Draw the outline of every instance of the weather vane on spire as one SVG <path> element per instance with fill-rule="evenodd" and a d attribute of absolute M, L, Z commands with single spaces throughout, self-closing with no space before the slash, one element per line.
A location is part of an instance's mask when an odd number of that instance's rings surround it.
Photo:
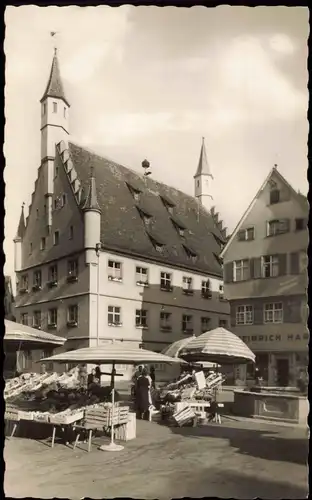
<path fill-rule="evenodd" d="M 51 31 L 50 34 L 51 37 L 54 38 L 55 41 L 56 42 L 57 39 L 56 36 L 58 33 L 57 31 Z M 57 44 L 55 43 L 54 46 L 54 52 L 56 56 L 57 53 Z"/>

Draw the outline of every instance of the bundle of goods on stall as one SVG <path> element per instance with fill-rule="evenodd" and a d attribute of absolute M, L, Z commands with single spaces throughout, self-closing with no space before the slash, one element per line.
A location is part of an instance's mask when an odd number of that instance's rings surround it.
<path fill-rule="evenodd" d="M 55 373 L 47 373 L 43 374 L 27 373 L 6 382 L 4 396 L 6 403 L 6 413 L 14 413 L 18 416 L 17 420 L 32 420 L 40 422 L 53 422 L 55 421 L 67 423 L 77 421 L 83 417 L 83 410 L 103 403 L 107 403 L 111 401 L 111 391 L 110 387 L 91 386 L 90 391 L 80 385 L 78 368 L 75 368 L 68 373 L 59 374 Z M 115 393 L 115 398 L 118 402 L 119 395 Z"/>

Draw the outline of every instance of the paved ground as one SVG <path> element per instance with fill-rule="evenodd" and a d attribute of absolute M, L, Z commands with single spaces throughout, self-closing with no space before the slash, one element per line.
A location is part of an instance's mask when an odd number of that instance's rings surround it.
<path fill-rule="evenodd" d="M 104 438 L 96 438 L 91 454 L 81 449 L 74 451 L 58 442 L 53 450 L 44 443 L 29 439 L 15 438 L 6 441 L 4 456 L 6 463 L 4 490 L 7 496 L 15 497 L 64 498 L 78 499 L 84 497 L 98 498 L 109 497 L 156 498 L 161 499 L 210 496 L 244 499 L 258 497 L 263 499 L 292 498 L 305 498 L 307 494 L 307 437 L 304 429 L 284 427 L 274 425 L 224 419 L 223 425 L 211 424 L 204 427 L 179 429 L 142 421 L 138 422 L 136 439 L 125 444 L 125 450 L 117 453 L 100 452 L 96 445 L 103 443 Z"/>

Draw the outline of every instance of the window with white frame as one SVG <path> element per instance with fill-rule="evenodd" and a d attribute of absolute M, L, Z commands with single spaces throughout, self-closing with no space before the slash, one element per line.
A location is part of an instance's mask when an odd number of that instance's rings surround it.
<path fill-rule="evenodd" d="M 233 280 L 234 282 L 243 281 L 249 279 L 250 275 L 249 265 L 249 261 L 248 259 L 244 259 L 242 260 L 234 261 L 233 266 Z"/>
<path fill-rule="evenodd" d="M 20 291 L 27 291 L 28 289 L 28 274 L 25 274 L 21 276 L 21 284 Z"/>
<path fill-rule="evenodd" d="M 248 325 L 253 324 L 253 306 L 251 305 L 241 305 L 236 308 L 236 324 L 239 325 Z"/>
<path fill-rule="evenodd" d="M 239 241 L 249 241 L 254 240 L 255 234 L 255 232 L 254 227 L 248 227 L 248 228 L 240 230 L 238 233 L 237 237 Z"/>
<path fill-rule="evenodd" d="M 161 330 L 166 331 L 171 331 L 172 327 L 171 324 L 171 320 L 172 316 L 171 313 L 163 311 L 161 311 L 160 314 L 160 326 Z"/>
<path fill-rule="evenodd" d="M 78 275 L 78 259 L 72 259 L 68 261 L 68 275 L 67 280 L 77 281 Z"/>
<path fill-rule="evenodd" d="M 204 333 L 208 331 L 210 327 L 210 323 L 211 319 L 208 317 L 202 317 L 201 320 L 201 332 Z"/>
<path fill-rule="evenodd" d="M 53 282 L 57 282 L 58 278 L 58 271 L 57 264 L 56 264 L 49 266 L 49 281 Z"/>
<path fill-rule="evenodd" d="M 51 308 L 53 309 L 49 309 L 48 314 L 48 325 L 57 325 L 57 308 Z"/>
<path fill-rule="evenodd" d="M 41 311 L 39 310 L 35 310 L 33 314 L 33 327 L 39 329 L 41 328 Z"/>
<path fill-rule="evenodd" d="M 55 231 L 53 237 L 53 243 L 55 246 L 59 244 L 59 231 Z"/>
<path fill-rule="evenodd" d="M 136 266 L 136 284 L 142 286 L 147 286 L 148 284 L 148 269 L 144 267 L 138 266 Z"/>
<path fill-rule="evenodd" d="M 203 297 L 207 298 L 211 298 L 212 295 L 211 290 L 211 284 L 209 279 L 205 280 L 202 280 L 201 289 L 201 293 Z"/>
<path fill-rule="evenodd" d="M 47 238 L 43 237 L 41 239 L 40 245 L 40 249 L 41 251 L 45 250 L 46 246 L 46 239 Z"/>
<path fill-rule="evenodd" d="M 283 305 L 280 301 L 279 303 L 269 303 L 264 305 L 264 323 L 282 323 L 283 321 Z"/>
<path fill-rule="evenodd" d="M 223 328 L 227 328 L 228 322 L 226 319 L 219 319 L 219 327 Z"/>
<path fill-rule="evenodd" d="M 53 113 L 57 113 L 57 102 L 53 102 Z"/>
<path fill-rule="evenodd" d="M 147 310 L 137 309 L 136 312 L 135 318 L 135 322 L 137 327 L 145 327 L 145 329 L 148 325 L 147 317 L 148 315 Z"/>
<path fill-rule="evenodd" d="M 278 256 L 276 255 L 273 255 L 269 256 L 263 256 L 261 259 L 261 269 L 262 277 L 265 278 L 274 277 L 278 276 L 279 270 L 279 263 Z"/>
<path fill-rule="evenodd" d="M 117 306 L 108 306 L 108 325 L 111 326 L 120 326 L 121 324 L 121 307 Z"/>
<path fill-rule="evenodd" d="M 281 234 L 288 232 L 289 228 L 289 220 L 287 219 L 282 219 L 278 220 L 272 220 L 267 222 L 267 236 L 273 236 Z"/>
<path fill-rule="evenodd" d="M 39 289 L 37 288 L 41 288 L 42 284 L 42 277 L 41 270 L 38 270 L 34 272 L 33 279 L 33 287 Z"/>
<path fill-rule="evenodd" d="M 28 325 L 28 313 L 26 312 L 27 313 L 22 313 L 21 318 L 21 323 L 24 325 Z"/>
<path fill-rule="evenodd" d="M 193 331 L 193 317 L 190 315 L 183 315 L 182 320 L 182 329 L 184 333 L 192 333 Z"/>
<path fill-rule="evenodd" d="M 171 291 L 172 289 L 172 277 L 171 273 L 165 272 L 161 272 L 160 281 L 160 286 L 162 290 L 167 290 Z"/>
<path fill-rule="evenodd" d="M 68 307 L 68 324 L 77 326 L 78 322 L 78 306 L 77 304 L 73 304 Z"/>
<path fill-rule="evenodd" d="M 183 279 L 183 285 L 182 283 L 183 290 L 184 292 L 191 293 L 193 292 L 193 281 L 192 277 L 188 277 L 184 276 Z"/>
<path fill-rule="evenodd" d="M 108 263 L 108 279 L 111 281 L 122 281 L 122 266 L 121 262 L 113 261 L 114 260 L 109 260 Z"/>
<path fill-rule="evenodd" d="M 69 239 L 73 239 L 74 235 L 74 227 L 71 225 L 69 229 Z"/>

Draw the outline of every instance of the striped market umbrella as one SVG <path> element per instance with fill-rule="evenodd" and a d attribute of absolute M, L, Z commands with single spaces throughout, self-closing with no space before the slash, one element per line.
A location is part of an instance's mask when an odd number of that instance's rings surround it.
<path fill-rule="evenodd" d="M 30 350 L 43 349 L 44 347 L 61 346 L 65 343 L 66 339 L 40 330 L 29 327 L 29 326 L 7 320 L 5 320 L 5 333 L 3 339 L 5 350 L 21 350 L 25 349 Z"/>
<path fill-rule="evenodd" d="M 181 360 L 172 358 L 159 353 L 139 348 L 134 348 L 122 342 L 115 342 L 111 343 L 107 342 L 107 344 L 101 346 L 95 347 L 84 348 L 63 353 L 47 358 L 40 360 L 41 362 L 45 361 L 63 363 L 79 363 L 102 364 L 112 364 L 112 375 L 116 373 L 115 364 L 129 364 L 131 365 L 141 363 L 167 363 L 180 362 Z M 112 377 L 112 414 L 111 441 L 109 445 L 103 445 L 99 448 L 103 451 L 121 451 L 123 447 L 114 443 L 114 377 Z"/>
<path fill-rule="evenodd" d="M 161 351 L 162 354 L 169 356 L 176 359 L 180 358 L 180 354 L 181 350 L 187 346 L 195 337 L 196 336 L 190 336 L 192 337 L 187 337 L 175 342 L 171 344 Z M 205 361 L 202 362 L 198 361 L 194 361 L 192 364 L 196 366 L 200 366 L 204 369 L 215 368 L 221 366 L 216 363 Z M 189 363 L 181 358 L 181 364 L 189 364 Z"/>
<path fill-rule="evenodd" d="M 180 350 L 179 355 L 184 359 L 190 362 L 194 361 L 198 362 L 203 361 L 207 361 L 220 364 L 242 364 L 250 362 L 250 361 L 255 362 L 255 356 L 246 344 L 235 334 L 221 327 L 213 329 L 197 337 L 192 337 L 190 342 L 189 342 Z"/>

